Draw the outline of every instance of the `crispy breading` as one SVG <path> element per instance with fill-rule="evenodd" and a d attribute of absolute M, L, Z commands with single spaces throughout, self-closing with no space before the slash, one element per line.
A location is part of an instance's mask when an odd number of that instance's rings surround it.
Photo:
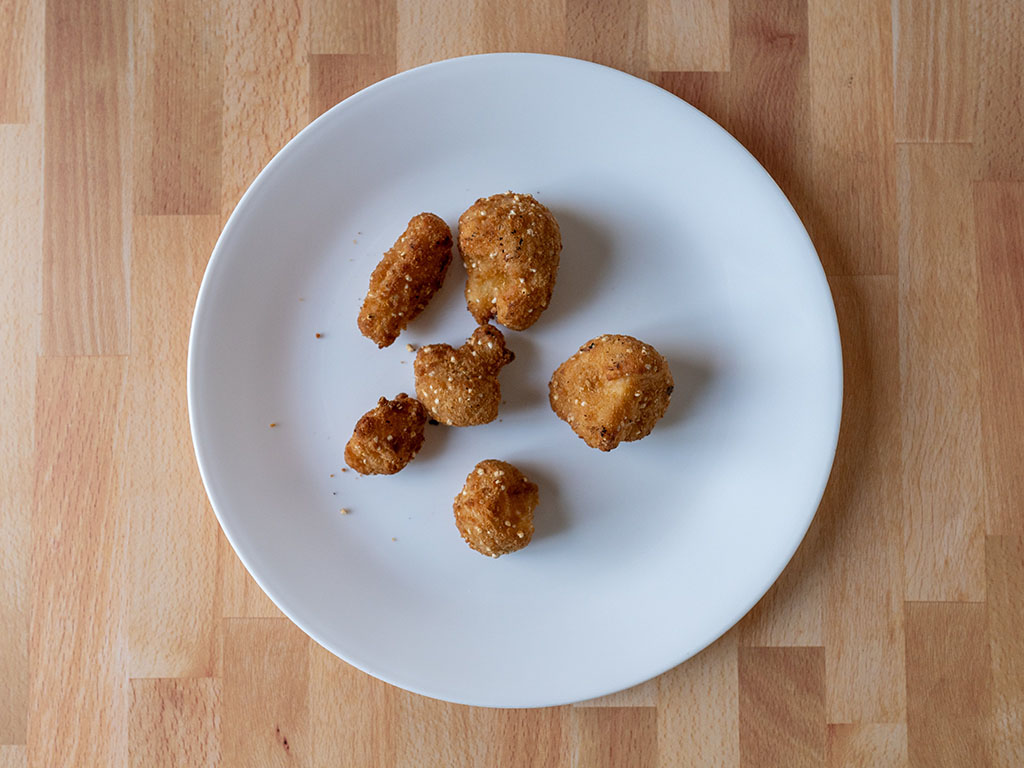
<path fill-rule="evenodd" d="M 512 330 L 523 330 L 535 323 L 549 303 L 556 280 L 562 243 L 558 223 L 550 211 L 530 195 L 509 192 L 477 200 L 459 219 L 459 246 L 467 274 L 465 294 L 469 311 L 480 324 L 493 318 Z"/>
<path fill-rule="evenodd" d="M 630 336 L 609 334 L 600 336 L 589 341 L 555 371 L 549 383 L 549 402 L 556 415 L 567 423 L 589 446 L 609 452 L 624 441 L 635 441 L 647 436 L 667 409 L 675 385 L 666 359 L 653 347 Z"/>
<path fill-rule="evenodd" d="M 381 396 L 377 405 L 358 420 L 353 433 L 345 448 L 344 455 L 346 464 L 362 475 L 380 474 L 390 475 L 399 472 L 413 459 L 423 445 L 427 411 L 420 402 L 401 392 L 393 401 Z"/>
<path fill-rule="evenodd" d="M 464 345 L 457 349 L 447 344 L 432 344 L 420 348 L 413 363 L 417 395 L 433 419 L 451 426 L 470 426 L 488 423 L 497 417 L 501 396 L 498 376 L 501 369 L 514 359 L 514 353 L 506 348 L 503 334 L 491 325 L 483 325 L 478 327 Z"/>
<path fill-rule="evenodd" d="M 405 231 L 385 254 L 371 275 L 368 290 L 358 317 L 358 326 L 362 334 L 382 348 L 391 345 L 410 321 L 419 315 L 442 284 L 451 260 L 452 240 L 450 229 L 441 218 L 431 213 L 421 213 L 411 219 Z"/>
<path fill-rule="evenodd" d="M 489 459 L 479 462 L 467 478 L 463 488 L 455 498 L 453 509 L 457 528 L 468 545 L 476 551 L 494 558 L 523 548 L 529 543 L 534 532 L 533 513 L 539 502 L 538 486 L 527 479 L 519 469 L 507 462 Z"/>

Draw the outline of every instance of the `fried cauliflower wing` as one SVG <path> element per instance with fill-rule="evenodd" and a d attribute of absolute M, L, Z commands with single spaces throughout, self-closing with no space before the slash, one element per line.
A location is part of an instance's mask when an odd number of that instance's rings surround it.
<path fill-rule="evenodd" d="M 345 447 L 344 456 L 347 465 L 361 475 L 383 474 L 388 475 L 398 473 L 413 459 L 423 445 L 427 411 L 420 402 L 401 392 L 393 401 L 381 396 L 376 407 L 366 413 L 358 420 L 352 436 Z"/>
<path fill-rule="evenodd" d="M 390 250 L 386 252 L 371 275 L 367 294 L 360 310 L 357 323 L 361 333 L 382 348 L 392 344 L 404 328 L 423 311 L 429 301 L 441 286 L 451 260 L 452 240 L 450 229 L 442 219 L 431 213 L 421 213 L 411 219 L 405 231 Z"/>
<path fill-rule="evenodd" d="M 527 479 L 519 469 L 507 462 L 496 460 L 480 461 L 467 478 L 462 490 L 455 498 L 453 507 L 456 525 L 463 538 L 473 550 L 494 558 L 524 548 L 530 541 L 534 532 L 533 513 L 539 501 L 538 486 Z"/>
<path fill-rule="evenodd" d="M 459 246 L 467 273 L 465 294 L 468 308 L 479 324 L 493 319 L 512 330 L 523 330 L 532 325 L 549 304 L 556 279 L 562 245 L 558 223 L 550 211 L 530 195 L 509 192 L 477 200 L 459 219 Z"/>
<path fill-rule="evenodd" d="M 555 371 L 549 383 L 549 402 L 556 415 L 567 423 L 590 447 L 609 452 L 622 442 L 639 440 L 649 434 L 668 407 L 674 384 L 666 359 L 652 346 L 626 335 L 602 335 L 586 343 Z"/>
<path fill-rule="evenodd" d="M 413 363 L 417 395 L 433 419 L 451 426 L 472 426 L 490 422 L 496 419 L 501 398 L 498 374 L 503 367 L 514 359 L 514 353 L 506 348 L 503 334 L 491 325 L 483 325 L 478 327 L 464 345 L 457 349 L 447 344 L 428 345 L 420 348 Z"/>

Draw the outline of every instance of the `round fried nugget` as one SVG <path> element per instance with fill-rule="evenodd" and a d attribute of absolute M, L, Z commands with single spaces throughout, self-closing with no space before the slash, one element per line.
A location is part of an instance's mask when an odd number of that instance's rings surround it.
<path fill-rule="evenodd" d="M 431 213 L 421 213 L 411 219 L 405 231 L 390 250 L 386 252 L 371 275 L 368 290 L 359 314 L 357 323 L 361 333 L 382 348 L 392 344 L 407 324 L 422 312 L 431 298 L 441 286 L 451 260 L 452 240 L 450 229 L 441 218 Z"/>
<path fill-rule="evenodd" d="M 470 426 L 488 423 L 497 417 L 501 396 L 498 376 L 501 369 L 514 359 L 514 353 L 506 348 L 503 334 L 491 325 L 483 325 L 478 327 L 463 346 L 456 349 L 447 344 L 428 345 L 420 348 L 413 363 L 417 395 L 433 419 L 451 426 Z"/>
<path fill-rule="evenodd" d="M 635 441 L 647 436 L 667 409 L 675 385 L 666 359 L 652 346 L 626 335 L 602 335 L 586 343 L 555 371 L 549 383 L 549 403 L 557 416 L 568 423 L 589 446 L 609 452 L 624 441 Z"/>
<path fill-rule="evenodd" d="M 345 448 L 344 457 L 347 465 L 362 475 L 381 474 L 389 475 L 399 472 L 413 459 L 423 445 L 427 411 L 420 402 L 401 392 L 393 401 L 381 396 L 376 407 L 366 413 L 358 420 L 353 433 Z"/>
<path fill-rule="evenodd" d="M 455 498 L 453 507 L 456 525 L 463 538 L 473 550 L 495 558 L 523 548 L 530 542 L 534 531 L 533 513 L 539 501 L 538 486 L 527 479 L 519 469 L 507 462 L 489 459 L 479 462 L 467 478 L 462 490 Z"/>
<path fill-rule="evenodd" d="M 469 311 L 480 324 L 493 318 L 512 330 L 524 330 L 534 323 L 549 304 L 556 279 L 562 245 L 558 223 L 550 211 L 530 195 L 509 192 L 477 200 L 459 219 L 459 246 L 467 273 L 465 295 Z"/>

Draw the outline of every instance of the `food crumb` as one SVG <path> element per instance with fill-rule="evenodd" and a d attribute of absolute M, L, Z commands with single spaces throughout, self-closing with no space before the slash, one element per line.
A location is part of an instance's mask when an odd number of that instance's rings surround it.
<path fill-rule="evenodd" d="M 277 423 L 275 422 L 271 422 L 269 425 L 270 428 L 275 428 L 277 425 Z"/>
<path fill-rule="evenodd" d="M 341 508 L 340 510 L 340 514 L 344 515 L 348 515 L 349 514 L 349 510 L 346 508 Z"/>
<path fill-rule="evenodd" d="M 339 470 L 343 473 L 347 472 L 349 470 L 345 467 L 344 467 Z"/>
<path fill-rule="evenodd" d="M 410 352 L 415 352 L 417 348 L 412 344 L 407 342 L 406 346 L 406 350 Z"/>
<path fill-rule="evenodd" d="M 396 537 L 392 537 L 391 540 L 392 542 L 396 542 L 397 540 L 397 538 Z"/>
<path fill-rule="evenodd" d="M 332 478 L 336 477 L 334 476 L 336 475 L 332 473 L 332 474 L 328 475 Z"/>
<path fill-rule="evenodd" d="M 316 333 L 315 334 L 315 338 L 322 338 L 322 333 L 318 332 Z"/>

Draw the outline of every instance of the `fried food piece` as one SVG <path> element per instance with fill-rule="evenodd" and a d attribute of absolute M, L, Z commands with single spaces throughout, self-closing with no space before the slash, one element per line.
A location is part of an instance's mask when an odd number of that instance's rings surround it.
<path fill-rule="evenodd" d="M 494 318 L 509 329 L 522 330 L 532 325 L 549 304 L 556 280 L 562 243 L 558 223 L 550 211 L 530 195 L 509 192 L 477 200 L 459 219 L 459 246 L 467 273 L 465 294 L 468 308 L 479 324 Z"/>
<path fill-rule="evenodd" d="M 507 462 L 489 459 L 479 462 L 467 478 L 462 490 L 455 498 L 453 507 L 456 525 L 463 538 L 473 550 L 494 558 L 524 548 L 530 541 L 534 532 L 533 513 L 539 501 L 538 486 L 527 479 L 519 469 Z"/>
<path fill-rule="evenodd" d="M 441 287 L 451 260 L 452 240 L 450 229 L 441 218 L 431 213 L 421 213 L 411 219 L 405 231 L 377 265 L 370 277 L 369 287 L 358 317 L 358 326 L 362 334 L 384 348 L 392 344 L 407 324 L 422 312 L 431 298 Z"/>
<path fill-rule="evenodd" d="M 567 423 L 590 447 L 609 452 L 624 441 L 635 441 L 647 436 L 667 409 L 675 385 L 666 359 L 653 347 L 627 335 L 602 335 L 587 342 L 555 371 L 549 383 L 549 402 L 556 415 Z"/>
<path fill-rule="evenodd" d="M 413 459 L 423 445 L 427 411 L 420 402 L 401 392 L 393 401 L 381 396 L 376 407 L 366 413 L 358 420 L 353 433 L 345 448 L 344 457 L 347 465 L 362 475 L 381 474 L 389 475 L 399 472 Z"/>
<path fill-rule="evenodd" d="M 420 348 L 413 363 L 417 395 L 433 419 L 451 426 L 470 426 L 488 423 L 496 419 L 501 398 L 498 374 L 503 367 L 514 359 L 514 353 L 506 348 L 503 334 L 491 325 L 483 325 L 478 327 L 464 345 L 457 349 L 447 344 L 428 345 Z"/>

